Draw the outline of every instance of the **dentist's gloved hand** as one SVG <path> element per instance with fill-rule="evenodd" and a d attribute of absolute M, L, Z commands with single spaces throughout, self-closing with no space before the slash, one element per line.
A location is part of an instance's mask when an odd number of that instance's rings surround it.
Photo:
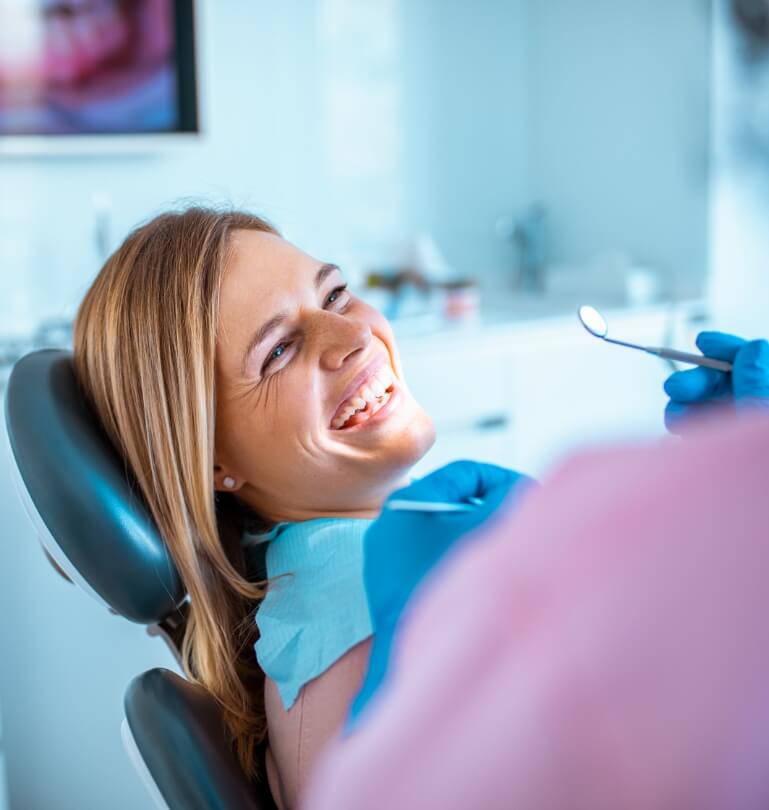
<path fill-rule="evenodd" d="M 484 502 L 470 511 L 454 512 L 426 512 L 389 510 L 385 507 L 379 517 L 367 531 L 364 540 L 364 581 L 373 629 L 373 641 L 369 666 L 362 688 L 353 703 L 347 729 L 351 729 L 386 675 L 392 642 L 397 624 L 414 590 L 423 578 L 456 542 L 485 522 L 515 488 L 516 495 L 535 482 L 527 476 L 498 466 L 469 461 L 457 461 L 444 467 L 392 494 L 388 500 L 396 499 L 441 502 L 465 502 L 470 498 L 479 498 Z"/>
<path fill-rule="evenodd" d="M 666 428 L 673 433 L 682 433 L 688 417 L 716 404 L 739 407 L 747 405 L 757 405 L 769 408 L 769 342 L 763 339 L 750 341 L 724 333 L 708 331 L 699 333 L 695 343 L 704 355 L 732 363 L 734 369 L 729 373 L 703 367 L 673 373 L 665 382 L 664 387 L 670 399 L 665 411 Z"/>

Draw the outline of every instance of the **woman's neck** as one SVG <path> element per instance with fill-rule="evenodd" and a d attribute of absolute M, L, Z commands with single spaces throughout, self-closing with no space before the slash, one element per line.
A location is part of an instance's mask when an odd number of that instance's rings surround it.
<path fill-rule="evenodd" d="M 326 508 L 314 507 L 299 507 L 287 506 L 278 510 L 270 510 L 272 514 L 266 520 L 272 524 L 284 522 L 298 522 L 321 518 L 342 518 L 375 519 L 380 514 L 384 502 L 391 493 L 407 485 L 410 479 L 407 475 L 400 480 L 393 482 L 390 486 L 359 500 L 356 504 L 342 504 Z"/>

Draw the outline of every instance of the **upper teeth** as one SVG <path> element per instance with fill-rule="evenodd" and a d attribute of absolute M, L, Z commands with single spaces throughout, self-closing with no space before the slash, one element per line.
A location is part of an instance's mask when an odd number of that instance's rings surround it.
<path fill-rule="evenodd" d="M 351 397 L 345 402 L 337 417 L 332 422 L 332 428 L 337 429 L 341 428 L 354 414 L 367 408 L 369 404 L 375 404 L 384 397 L 388 388 L 393 384 L 394 378 L 391 370 L 388 366 L 384 366 L 373 376 Z"/>

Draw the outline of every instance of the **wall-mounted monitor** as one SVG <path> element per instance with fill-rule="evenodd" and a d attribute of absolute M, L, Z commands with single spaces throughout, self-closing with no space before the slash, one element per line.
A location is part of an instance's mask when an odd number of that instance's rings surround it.
<path fill-rule="evenodd" d="M 191 139 L 200 134 L 194 0 L 0 0 L 0 153 L 106 152 L 154 148 L 159 144 Z"/>

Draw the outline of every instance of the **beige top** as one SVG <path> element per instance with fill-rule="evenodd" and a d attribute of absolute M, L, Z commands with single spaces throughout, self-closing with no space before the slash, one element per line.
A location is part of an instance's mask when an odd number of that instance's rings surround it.
<path fill-rule="evenodd" d="M 351 703 L 361 686 L 369 659 L 371 640 L 367 639 L 351 649 L 322 674 L 305 685 L 289 711 L 284 710 L 276 684 L 268 678 L 265 682 L 265 704 L 269 742 L 266 757 L 268 783 L 279 810 L 290 810 L 295 807 L 320 752 L 327 741 L 341 730 Z"/>

